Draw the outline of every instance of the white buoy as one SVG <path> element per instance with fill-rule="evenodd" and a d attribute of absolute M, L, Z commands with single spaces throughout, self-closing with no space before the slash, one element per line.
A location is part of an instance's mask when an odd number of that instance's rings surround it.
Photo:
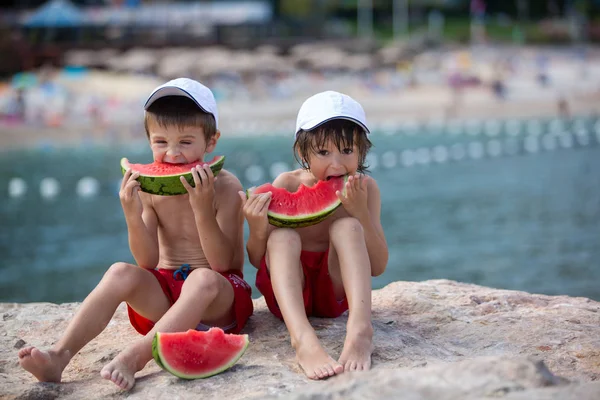
<path fill-rule="evenodd" d="M 525 150 L 529 153 L 537 153 L 539 150 L 539 143 L 537 137 L 538 136 L 527 136 L 524 142 L 524 146 Z"/>
<path fill-rule="evenodd" d="M 495 120 L 490 120 L 485 123 L 485 133 L 487 136 L 494 137 L 500 134 L 501 130 L 501 123 Z"/>
<path fill-rule="evenodd" d="M 281 174 L 290 170 L 288 165 L 284 162 L 276 162 L 271 165 L 269 170 L 271 178 L 274 179 L 278 177 Z"/>
<path fill-rule="evenodd" d="M 438 145 L 440 146 L 435 146 L 432 152 L 432 157 L 435 162 L 440 163 L 445 163 L 448 159 L 448 151 L 446 147 L 444 146 Z"/>
<path fill-rule="evenodd" d="M 556 135 L 550 133 L 542 136 L 542 144 L 543 148 L 547 151 L 551 151 L 555 150 L 557 145 L 556 142 Z"/>
<path fill-rule="evenodd" d="M 513 119 L 506 122 L 506 127 L 505 125 L 506 133 L 510 136 L 516 136 L 520 134 L 521 132 L 521 123 L 519 120 Z"/>
<path fill-rule="evenodd" d="M 401 128 L 402 132 L 403 132 L 408 135 L 413 135 L 417 133 L 419 131 L 420 127 L 418 122 L 414 120 L 407 120 L 402 124 Z"/>
<path fill-rule="evenodd" d="M 406 167 L 410 167 L 414 165 L 415 161 L 415 157 L 413 151 L 409 149 L 405 150 L 403 150 L 400 157 L 402 165 Z"/>
<path fill-rule="evenodd" d="M 480 134 L 482 129 L 481 122 L 477 120 L 471 120 L 466 123 L 465 128 L 466 133 L 470 135 L 475 136 Z"/>
<path fill-rule="evenodd" d="M 577 131 L 576 136 L 576 140 L 579 145 L 584 147 L 589 145 L 590 143 L 590 138 L 588 132 L 585 129 Z"/>
<path fill-rule="evenodd" d="M 490 140 L 486 145 L 487 152 L 489 156 L 494 157 L 499 157 L 502 153 L 502 143 L 498 140 Z"/>
<path fill-rule="evenodd" d="M 466 152 L 465 147 L 462 143 L 458 143 L 453 145 L 450 147 L 450 154 L 452 159 L 456 161 L 458 161 L 462 160 L 466 156 Z"/>
<path fill-rule="evenodd" d="M 9 181 L 8 188 L 8 194 L 10 198 L 18 198 L 24 196 L 27 191 L 27 185 L 25 181 L 23 179 L 19 178 L 13 178 Z"/>
<path fill-rule="evenodd" d="M 425 165 L 429 164 L 431 160 L 431 156 L 430 152 L 428 148 L 423 147 L 416 150 L 416 161 L 421 164 Z"/>
<path fill-rule="evenodd" d="M 247 168 L 245 172 L 245 176 L 248 181 L 253 183 L 255 182 L 262 181 L 264 178 L 264 169 L 260 166 L 256 165 L 252 165 Z"/>
<path fill-rule="evenodd" d="M 560 145 L 564 148 L 568 149 L 572 147 L 573 145 L 573 138 L 571 134 L 569 132 L 565 131 L 558 135 Z"/>
<path fill-rule="evenodd" d="M 398 124 L 391 121 L 387 121 L 382 123 L 380 128 L 383 134 L 389 136 L 390 136 L 394 135 L 398 133 Z"/>
<path fill-rule="evenodd" d="M 386 168 L 390 169 L 395 167 L 397 163 L 397 160 L 396 153 L 392 151 L 386 151 L 381 157 L 381 162 L 383 167 Z"/>
<path fill-rule="evenodd" d="M 76 187 L 76 192 L 79 197 L 87 198 L 96 196 L 99 192 L 100 186 L 99 182 L 93 177 L 84 177 L 79 180 Z"/>
<path fill-rule="evenodd" d="M 41 196 L 45 199 L 52 199 L 56 197 L 60 192 L 60 184 L 55 178 L 47 177 L 41 180 L 40 185 L 40 192 Z"/>
<path fill-rule="evenodd" d="M 368 153 L 365 160 L 371 170 L 373 170 L 377 169 L 378 165 L 378 159 L 377 154 L 373 153 Z"/>
<path fill-rule="evenodd" d="M 542 125 L 540 121 L 536 120 L 530 120 L 527 124 L 527 133 L 530 135 L 538 135 L 542 133 Z"/>
<path fill-rule="evenodd" d="M 578 118 L 573 122 L 572 129 L 577 132 L 581 131 L 582 130 L 587 130 L 587 124 L 585 120 L 586 119 Z"/>
<path fill-rule="evenodd" d="M 479 159 L 483 157 L 484 153 L 484 148 L 482 143 L 480 142 L 470 142 L 468 145 L 468 152 L 469 156 L 473 159 Z"/>
<path fill-rule="evenodd" d="M 554 133 L 558 133 L 564 130 L 565 129 L 563 121 L 560 119 L 553 119 L 549 124 L 548 128 L 549 132 Z"/>
<path fill-rule="evenodd" d="M 426 129 L 430 131 L 430 133 L 437 135 L 442 133 L 444 124 L 444 120 L 443 119 L 438 117 L 439 118 L 434 118 L 428 121 L 426 127 Z"/>
<path fill-rule="evenodd" d="M 447 132 L 451 135 L 458 135 L 462 133 L 463 132 L 463 128 L 462 124 L 458 121 L 454 120 L 449 122 L 446 124 L 446 128 Z"/>

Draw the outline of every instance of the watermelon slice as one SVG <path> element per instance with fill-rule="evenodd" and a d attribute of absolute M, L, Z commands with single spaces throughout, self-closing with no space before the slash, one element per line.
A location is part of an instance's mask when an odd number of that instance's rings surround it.
<path fill-rule="evenodd" d="M 288 192 L 286 189 L 274 187 L 270 182 L 257 187 L 246 190 L 247 198 L 252 194 L 271 192 L 272 194 L 271 200 L 267 214 L 270 224 L 279 227 L 299 228 L 316 224 L 324 220 L 336 210 L 342 203 L 337 196 L 336 191 L 341 191 L 345 192 L 345 184 L 348 178 L 347 176 L 332 178 L 328 180 L 319 181 L 316 185 L 309 187 L 301 184 L 296 192 Z"/>
<path fill-rule="evenodd" d="M 154 359 L 159 366 L 177 377 L 184 379 L 191 379 L 206 378 L 227 370 L 239 360 L 246 350 L 249 344 L 248 335 L 225 334 L 222 329 L 213 327 L 206 331 L 198 331 L 190 329 L 186 332 L 164 333 L 157 332 L 153 340 L 152 351 Z"/>
<path fill-rule="evenodd" d="M 224 164 L 225 156 L 216 156 L 209 162 L 203 162 L 199 161 L 186 164 L 172 164 L 159 162 L 155 162 L 148 164 L 132 164 L 125 158 L 121 158 L 121 168 L 123 175 L 128 168 L 140 173 L 138 180 L 141 186 L 141 190 L 148 193 L 158 195 L 175 195 L 186 194 L 187 192 L 180 180 L 179 176 L 184 176 L 187 181 L 191 186 L 195 185 L 190 170 L 194 167 L 200 164 L 208 164 L 216 177 Z"/>

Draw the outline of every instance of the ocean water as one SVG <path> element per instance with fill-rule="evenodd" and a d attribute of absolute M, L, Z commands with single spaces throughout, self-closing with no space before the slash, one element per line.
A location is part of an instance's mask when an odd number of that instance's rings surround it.
<path fill-rule="evenodd" d="M 382 221 L 390 251 L 390 259 L 386 272 L 373 280 L 373 288 L 381 288 L 393 280 L 417 281 L 441 278 L 536 293 L 584 296 L 600 301 L 600 123 L 592 116 L 565 121 L 557 120 L 498 121 L 441 126 L 409 126 L 379 129 L 372 136 L 374 147 L 369 158 L 372 176 L 379 182 L 382 195 Z M 150 162 L 150 153 L 146 144 L 141 141 L 130 146 L 90 146 L 73 149 L 53 149 L 46 146 L 31 150 L 0 153 L 0 302 L 60 302 L 81 301 L 91 291 L 111 264 L 118 261 L 134 261 L 127 246 L 127 233 L 117 193 L 120 180 L 119 160 L 123 155 L 135 162 Z M 221 138 L 215 154 L 226 154 L 226 167 L 238 175 L 246 188 L 270 180 L 281 170 L 295 167 L 289 136 Z M 244 275 L 254 284 L 255 269 L 247 262 Z"/>

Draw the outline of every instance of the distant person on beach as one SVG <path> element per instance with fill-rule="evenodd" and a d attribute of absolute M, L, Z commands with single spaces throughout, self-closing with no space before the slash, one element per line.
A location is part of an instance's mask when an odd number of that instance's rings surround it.
<path fill-rule="evenodd" d="M 297 229 L 275 228 L 268 223 L 267 212 L 271 197 L 270 193 L 251 195 L 247 200 L 244 193 L 240 192 L 245 216 L 250 230 L 247 249 L 250 262 L 257 268 L 256 286 L 264 296 L 269 310 L 286 324 L 299 364 L 310 379 L 323 379 L 345 371 L 368 370 L 371 365 L 372 341 L 373 331 L 371 319 L 371 277 L 384 273 L 388 259 L 388 250 L 380 219 L 381 206 L 380 191 L 375 180 L 364 174 L 367 169 L 365 158 L 371 146 L 365 114 L 361 105 L 350 97 L 337 92 L 327 91 L 315 95 L 306 100 L 299 110 L 293 149 L 303 168 L 283 173 L 274 180 L 273 185 L 294 192 L 302 185 L 313 186 L 319 181 L 349 175 L 345 194 L 337 193 L 343 205 L 325 220 L 315 225 Z M 332 358 L 321 345 L 308 319 L 309 316 L 334 318 L 339 316 L 349 309 L 346 339 L 338 361 Z"/>
<path fill-rule="evenodd" d="M 243 188 L 238 179 L 228 171 L 221 169 L 217 180 L 208 166 L 198 166 L 191 169 L 195 188 L 181 178 L 188 194 L 176 196 L 155 196 L 140 191 L 137 172 L 126 171 L 119 193 L 127 225 L 130 248 L 137 265 L 119 262 L 110 267 L 98 285 L 87 297 L 57 343 L 49 350 L 43 351 L 33 347 L 22 348 L 18 353 L 20 365 L 42 382 L 60 382 L 63 371 L 75 354 L 103 331 L 122 302 L 126 302 L 131 325 L 143 336 L 131 343 L 101 370 L 101 376 L 123 389 L 131 389 L 135 383 L 134 374 L 142 369 L 152 358 L 152 341 L 156 332 L 176 332 L 191 329 L 205 330 L 212 326 L 220 327 L 227 332 L 237 333 L 244 327 L 253 310 L 250 286 L 244 281 L 242 272 L 244 259 L 242 203 L 237 193 Z M 219 138 L 217 106 L 211 91 L 200 83 L 186 78 L 178 78 L 156 88 L 146 102 L 144 123 L 154 161 L 176 164 L 185 164 L 201 160 L 215 149 Z"/>

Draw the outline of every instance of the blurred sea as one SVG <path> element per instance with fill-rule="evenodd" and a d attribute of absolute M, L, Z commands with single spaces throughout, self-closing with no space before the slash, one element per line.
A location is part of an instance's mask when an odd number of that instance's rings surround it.
<path fill-rule="evenodd" d="M 456 126 L 421 126 L 375 132 L 372 138 L 375 145 L 369 158 L 373 177 L 378 180 L 382 194 L 382 221 L 390 250 L 388 271 L 373 280 L 373 288 L 380 288 L 395 280 L 415 281 L 444 278 L 494 287 L 549 294 L 562 294 L 600 299 L 600 122 L 590 117 L 573 120 L 500 121 Z M 135 162 L 151 162 L 150 152 L 144 141 L 132 146 L 92 146 L 66 150 L 46 147 L 31 150 L 0 153 L 0 266 L 0 302 L 60 302 L 81 301 L 99 281 L 107 268 L 116 261 L 134 261 L 128 249 L 126 229 L 117 193 L 120 180 L 119 159 L 124 156 Z M 232 170 L 246 187 L 269 181 L 282 169 L 295 167 L 289 136 L 221 138 L 215 154 L 227 155 L 225 168 Z M 255 270 L 248 262 L 244 271 L 249 282 L 254 283 Z"/>

